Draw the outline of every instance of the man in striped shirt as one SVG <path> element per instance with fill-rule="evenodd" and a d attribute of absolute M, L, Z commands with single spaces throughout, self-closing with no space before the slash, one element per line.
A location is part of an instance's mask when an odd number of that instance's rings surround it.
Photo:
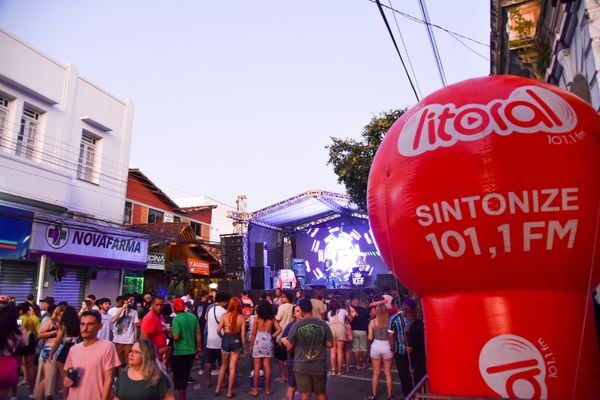
<path fill-rule="evenodd" d="M 394 346 L 393 350 L 399 377 L 402 387 L 402 391 L 405 398 L 408 395 L 414 387 L 406 345 L 406 325 L 404 317 L 401 311 L 397 311 L 394 315 L 390 317 L 388 331 L 393 334 L 394 342 Z"/>

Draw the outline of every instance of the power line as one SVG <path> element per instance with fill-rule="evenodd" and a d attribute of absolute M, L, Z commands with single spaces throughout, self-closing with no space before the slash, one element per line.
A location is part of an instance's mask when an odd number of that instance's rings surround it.
<path fill-rule="evenodd" d="M 434 34 L 431 25 L 429 16 L 425 2 L 425 0 L 419 0 L 418 2 L 425 24 L 428 37 L 432 50 L 436 64 L 437 69 L 443 86 L 446 87 L 447 83 L 442 61 L 439 52 Z"/>
<path fill-rule="evenodd" d="M 425 24 L 430 26 L 441 30 L 453 36 L 457 36 L 461 38 L 489 48 L 490 46 L 489 44 L 481 42 L 477 40 L 450 30 L 439 25 L 420 19 L 409 14 L 396 9 L 390 6 L 384 5 L 379 4 L 379 0 L 367 0 L 380 5 L 406 18 L 415 22 Z"/>
<path fill-rule="evenodd" d="M 422 96 L 422 94 L 419 83 L 418 82 L 417 76 L 414 70 L 410 55 L 406 46 L 398 21 L 396 17 L 396 13 L 392 13 L 392 14 L 394 18 L 395 24 L 398 31 L 403 48 L 405 53 L 407 57 L 408 62 L 413 78 L 414 76 L 416 86 L 420 96 Z M 388 0 L 390 7 L 392 6 L 391 0 Z"/>
<path fill-rule="evenodd" d="M 383 20 L 385 24 L 391 39 L 393 43 L 397 53 L 399 57 L 405 72 L 416 99 L 418 103 L 420 100 L 419 96 L 416 90 L 412 80 L 397 44 L 386 17 L 382 6 L 379 0 L 375 0 Z"/>

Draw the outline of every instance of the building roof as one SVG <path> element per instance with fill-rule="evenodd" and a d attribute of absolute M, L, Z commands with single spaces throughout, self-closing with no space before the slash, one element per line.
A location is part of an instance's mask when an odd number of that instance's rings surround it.
<path fill-rule="evenodd" d="M 151 245 L 170 242 L 193 241 L 197 240 L 194 231 L 187 222 L 174 222 L 172 223 L 138 224 L 134 224 L 126 226 L 126 229 L 136 232 L 147 234 L 149 237 L 149 241 Z"/>
<path fill-rule="evenodd" d="M 348 195 L 319 190 L 311 190 L 248 214 L 247 221 L 251 223 L 281 230 L 284 229 L 302 229 L 308 226 L 316 224 L 344 216 L 350 216 L 362 218 L 367 218 L 352 201 Z M 231 214 L 236 220 L 236 212 Z"/>
<path fill-rule="evenodd" d="M 165 193 L 146 176 L 140 169 L 136 168 L 129 168 L 129 175 L 136 177 L 139 180 L 147 187 L 149 191 L 153 193 L 163 201 L 177 211 L 181 208 Z"/>

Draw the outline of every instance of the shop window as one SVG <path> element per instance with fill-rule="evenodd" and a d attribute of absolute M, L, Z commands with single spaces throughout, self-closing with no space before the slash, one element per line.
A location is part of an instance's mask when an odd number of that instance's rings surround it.
<path fill-rule="evenodd" d="M 19 132 L 17 137 L 16 152 L 16 156 L 22 156 L 28 159 L 34 159 L 36 155 L 36 147 L 38 139 L 39 129 L 40 113 L 29 108 L 24 108 Z"/>
<path fill-rule="evenodd" d="M 6 98 L 0 97 L 0 147 L 4 146 L 3 145 L 3 141 L 7 136 L 7 122 L 9 110 L 8 107 L 9 102 Z"/>
<path fill-rule="evenodd" d="M 132 208 L 132 203 L 128 201 L 125 202 L 124 217 L 124 224 L 131 224 L 132 215 L 132 211 L 133 207 Z"/>
<path fill-rule="evenodd" d="M 148 212 L 148 223 L 150 224 L 163 223 L 164 213 L 161 211 L 153 209 L 149 209 Z"/>

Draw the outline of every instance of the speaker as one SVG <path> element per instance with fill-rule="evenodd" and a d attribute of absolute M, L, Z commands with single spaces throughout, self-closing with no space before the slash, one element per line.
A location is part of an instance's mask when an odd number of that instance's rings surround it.
<path fill-rule="evenodd" d="M 255 266 L 263 267 L 267 265 L 268 263 L 267 248 L 267 244 L 264 242 L 256 242 L 255 245 L 255 254 L 254 252 L 255 260 Z"/>
<path fill-rule="evenodd" d="M 248 266 L 247 243 L 247 236 L 243 235 L 221 235 L 221 261 L 224 273 L 236 273 L 245 272 Z"/>
<path fill-rule="evenodd" d="M 255 267 L 250 267 L 251 277 L 251 289 L 258 289 L 260 290 L 271 289 L 271 285 L 270 268 L 269 266 L 259 266 Z"/>

